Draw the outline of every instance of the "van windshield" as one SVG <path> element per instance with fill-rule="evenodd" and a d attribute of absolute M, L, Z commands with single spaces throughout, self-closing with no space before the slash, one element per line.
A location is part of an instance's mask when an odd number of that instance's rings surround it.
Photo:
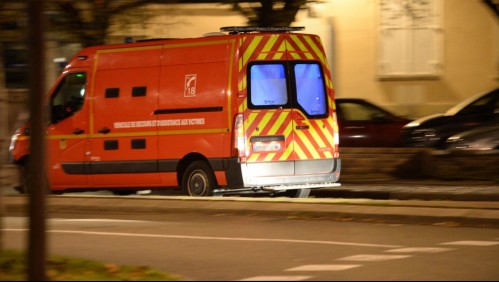
<path fill-rule="evenodd" d="M 77 73 L 69 73 L 62 79 L 52 97 L 50 106 L 51 118 L 51 123 L 57 123 L 65 119 L 81 109 L 83 105 L 85 94 L 85 87 L 87 76 L 85 72 L 79 72 Z"/>
<path fill-rule="evenodd" d="M 327 101 L 323 73 L 319 63 L 315 62 L 267 62 L 265 63 L 255 63 L 249 66 L 248 85 L 249 108 L 256 109 L 289 108 L 297 108 L 303 111 L 308 117 L 317 118 L 326 116 L 328 113 Z"/>

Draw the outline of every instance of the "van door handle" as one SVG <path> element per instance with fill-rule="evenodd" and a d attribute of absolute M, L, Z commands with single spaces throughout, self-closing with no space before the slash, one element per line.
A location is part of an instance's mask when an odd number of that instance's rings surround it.
<path fill-rule="evenodd" d="M 296 129 L 300 130 L 309 129 L 309 126 L 307 125 L 299 125 L 295 127 L 297 128 Z"/>
<path fill-rule="evenodd" d="M 77 128 L 73 130 L 73 134 L 78 135 L 82 134 L 83 132 L 84 134 L 84 130 Z"/>
<path fill-rule="evenodd" d="M 110 129 L 106 127 L 104 127 L 98 130 L 100 131 L 97 132 L 104 134 L 106 134 L 110 132 Z"/>

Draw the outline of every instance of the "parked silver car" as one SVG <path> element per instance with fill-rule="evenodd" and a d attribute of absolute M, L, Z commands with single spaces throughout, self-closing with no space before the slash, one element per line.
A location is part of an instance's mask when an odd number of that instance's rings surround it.
<path fill-rule="evenodd" d="M 443 149 L 452 150 L 492 150 L 499 149 L 499 124 L 492 124 L 478 127 L 471 130 L 461 132 L 451 136 L 445 142 L 442 146 Z"/>
<path fill-rule="evenodd" d="M 402 146 L 407 147 L 419 147 L 440 148 L 447 139 L 457 133 L 480 127 L 484 125 L 493 125 L 499 123 L 499 88 L 476 95 L 465 100 L 451 108 L 446 113 L 433 115 L 414 120 L 403 127 L 402 132 Z"/>

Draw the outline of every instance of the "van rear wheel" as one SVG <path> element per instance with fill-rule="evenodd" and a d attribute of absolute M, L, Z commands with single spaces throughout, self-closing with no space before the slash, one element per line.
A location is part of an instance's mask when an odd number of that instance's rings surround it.
<path fill-rule="evenodd" d="M 310 189 L 295 189 L 291 190 L 288 190 L 280 194 L 281 195 L 286 197 L 295 198 L 306 198 L 308 197 L 310 193 Z"/>
<path fill-rule="evenodd" d="M 213 192 L 217 185 L 215 179 L 215 177 L 211 168 L 205 161 L 195 161 L 189 165 L 183 175 L 182 180 L 182 189 L 185 194 L 189 196 L 212 196 Z"/>

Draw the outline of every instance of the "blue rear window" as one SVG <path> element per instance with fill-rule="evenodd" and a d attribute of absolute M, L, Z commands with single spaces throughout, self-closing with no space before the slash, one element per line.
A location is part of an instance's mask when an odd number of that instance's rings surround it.
<path fill-rule="evenodd" d="M 328 115 L 327 96 L 322 69 L 318 62 L 299 62 L 282 61 L 278 62 L 257 62 L 249 65 L 248 86 L 248 94 L 249 100 L 248 107 L 256 109 L 295 108 L 299 109 L 307 116 L 311 118 L 320 118 Z"/>
<path fill-rule="evenodd" d="M 251 104 L 258 106 L 275 106 L 284 105 L 288 102 L 286 77 L 284 65 L 280 64 L 258 64 L 251 66 L 250 70 L 251 84 L 250 82 L 251 96 Z"/>
<path fill-rule="evenodd" d="M 318 64 L 307 63 L 305 64 L 296 64 L 294 68 L 296 87 L 296 94 L 298 103 L 307 114 L 311 116 L 326 114 L 327 108 L 326 98 L 322 74 L 321 70 Z"/>

